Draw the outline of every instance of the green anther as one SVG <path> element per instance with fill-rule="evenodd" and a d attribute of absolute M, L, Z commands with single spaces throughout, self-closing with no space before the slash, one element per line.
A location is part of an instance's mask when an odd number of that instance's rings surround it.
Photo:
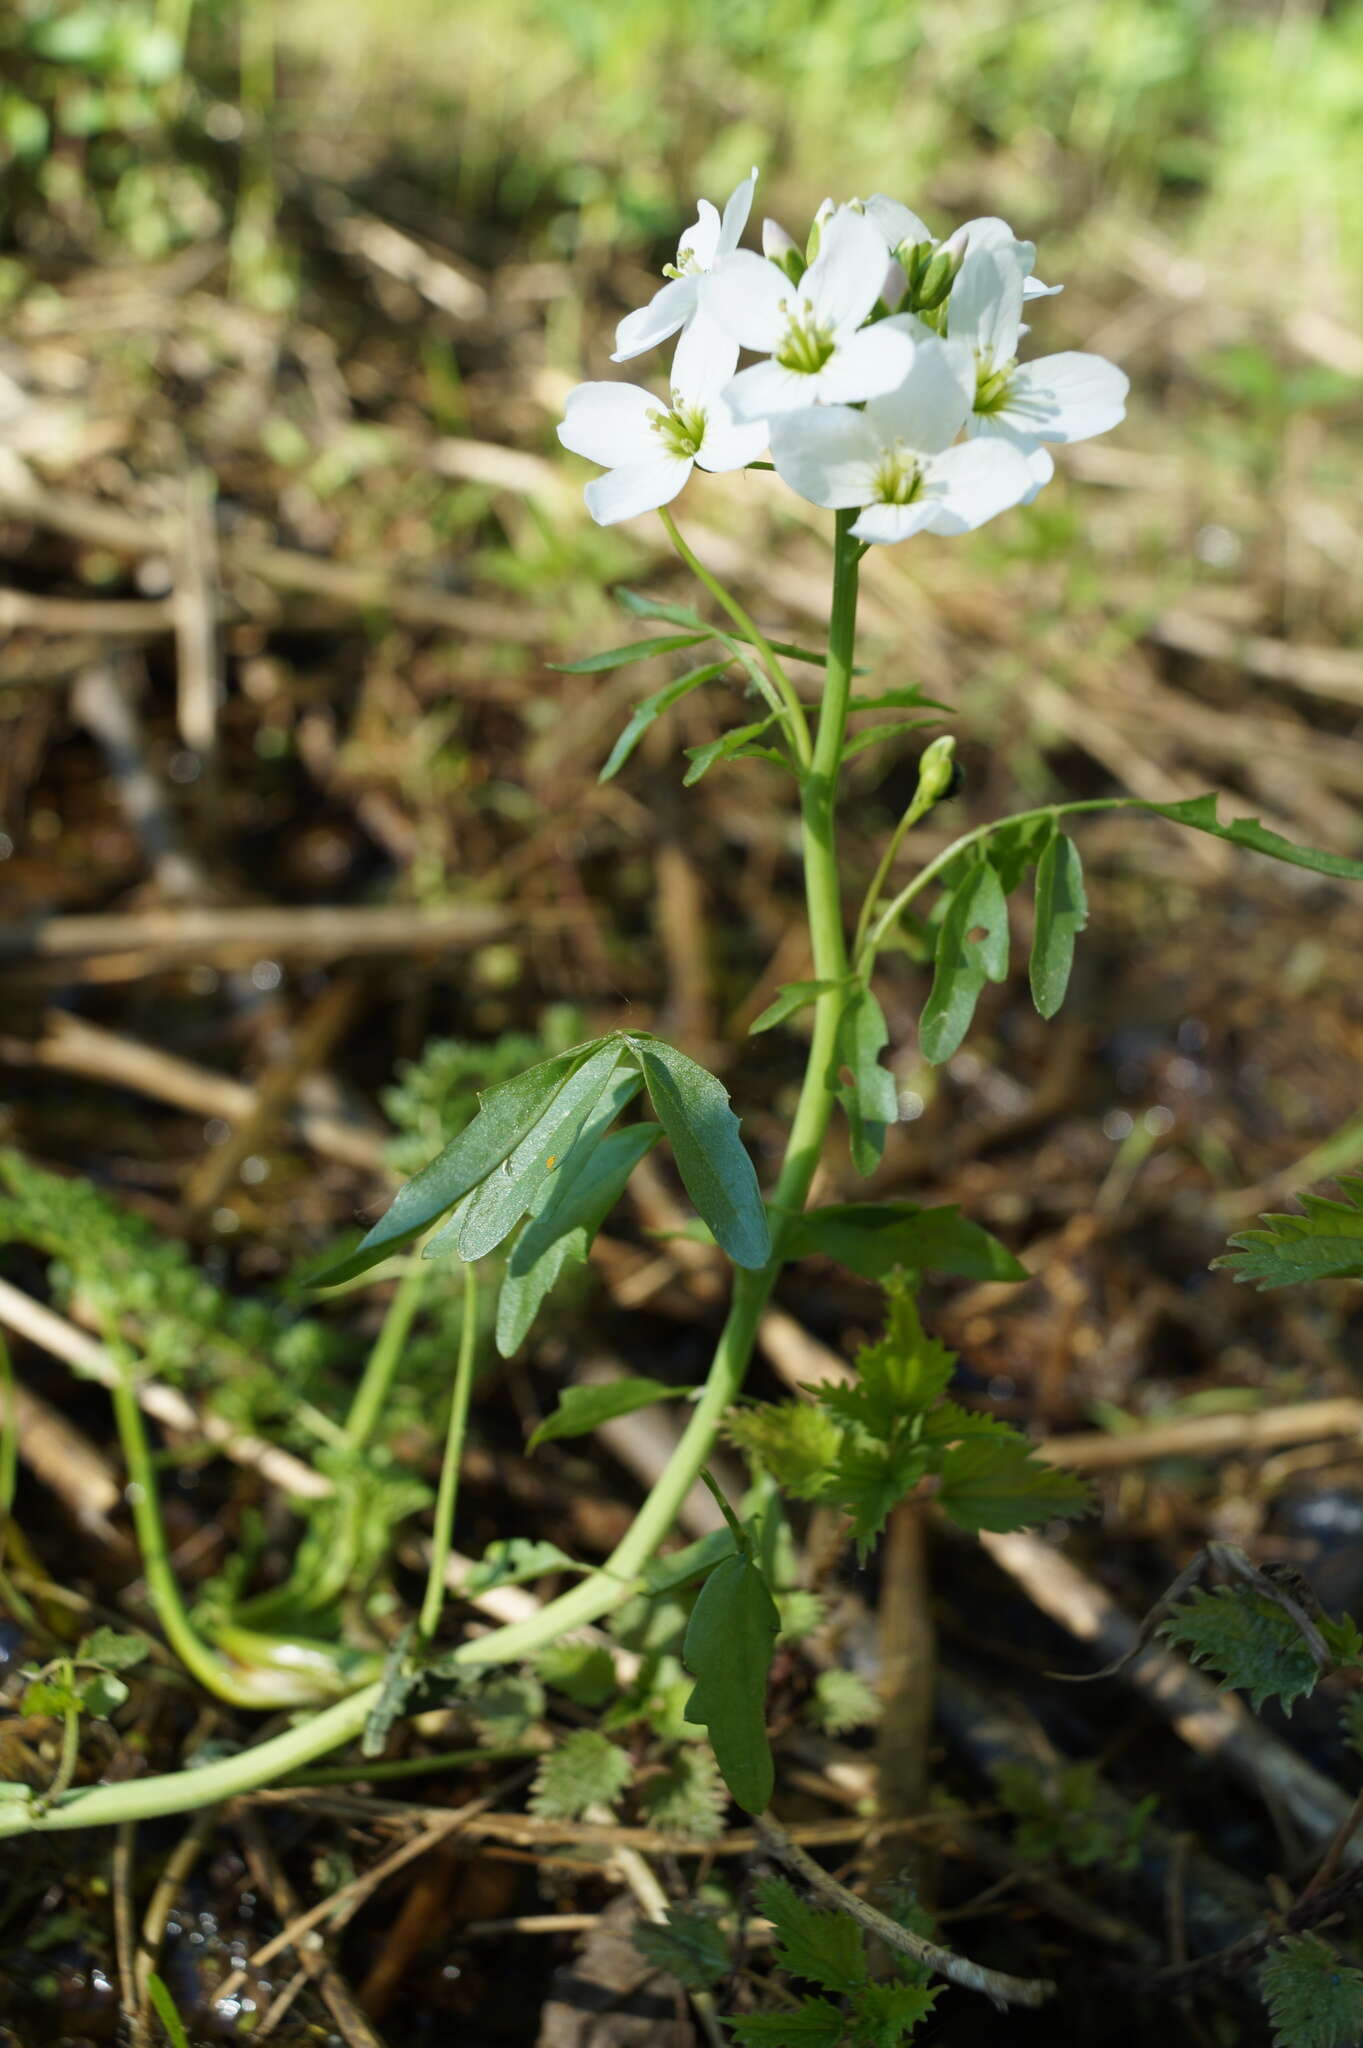
<path fill-rule="evenodd" d="M 1010 362 L 1000 368 L 987 368 L 983 359 L 977 362 L 977 380 L 974 410 L 977 414 L 993 414 L 1002 410 L 1007 401 L 1009 386 L 1016 362 Z"/>
<path fill-rule="evenodd" d="M 914 458 L 901 448 L 886 452 L 874 476 L 875 502 L 893 505 L 909 504 L 918 495 L 921 487 L 921 473 Z"/>
<path fill-rule="evenodd" d="M 669 454 L 685 459 L 693 459 L 698 455 L 704 438 L 706 419 L 704 409 L 679 405 L 670 411 L 659 409 L 649 414 L 650 424 Z"/>
<path fill-rule="evenodd" d="M 785 335 L 775 353 L 775 360 L 784 368 L 804 374 L 813 374 L 819 371 L 833 355 L 835 346 L 831 331 L 818 326 L 811 317 L 791 318 Z"/>
<path fill-rule="evenodd" d="M 662 275 L 671 280 L 678 280 L 686 276 L 701 273 L 702 265 L 692 250 L 678 251 L 678 260 L 673 263 L 665 264 L 662 269 Z"/>

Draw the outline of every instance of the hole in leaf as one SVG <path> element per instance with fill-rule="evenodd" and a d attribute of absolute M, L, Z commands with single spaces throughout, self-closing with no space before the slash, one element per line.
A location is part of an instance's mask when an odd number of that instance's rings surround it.
<path fill-rule="evenodd" d="M 982 944 L 989 936 L 987 927 L 977 926 L 969 931 L 966 935 L 967 941 L 973 944 Z"/>

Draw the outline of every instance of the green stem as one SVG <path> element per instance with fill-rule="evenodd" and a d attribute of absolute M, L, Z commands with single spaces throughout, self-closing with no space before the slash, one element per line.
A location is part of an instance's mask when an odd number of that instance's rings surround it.
<path fill-rule="evenodd" d="M 477 1329 L 477 1267 L 471 1263 L 465 1265 L 461 1336 L 447 1434 L 437 1496 L 427 1582 L 418 1623 L 418 1636 L 427 1643 L 434 1637 L 444 1602 L 446 1570 L 450 1552 L 462 1457 L 473 1377 Z"/>
<path fill-rule="evenodd" d="M 704 1388 L 668 1465 L 604 1567 L 525 1619 L 463 1643 L 453 1655 L 457 1665 L 480 1666 L 528 1658 L 557 1638 L 600 1619 L 634 1593 L 636 1580 L 672 1527 L 682 1504 L 710 1455 L 721 1421 L 742 1386 L 755 1346 L 759 1322 L 782 1265 L 785 1218 L 804 1207 L 834 1105 L 829 1084 L 845 997 L 840 986 L 819 996 L 804 1080 L 772 1206 L 777 1213 L 772 1257 L 761 1271 L 736 1270 L 730 1307 Z M 360 1735 L 381 1692 L 375 1682 L 269 1741 L 193 1770 L 116 1785 L 78 1789 L 50 1812 L 12 1811 L 0 1801 L 0 1837 L 142 1819 L 186 1810 L 242 1795 L 313 1762 Z M 802 827 L 807 904 L 816 976 L 840 983 L 848 970 L 835 837 L 837 787 L 852 677 L 860 549 L 850 535 L 851 514 L 837 515 L 833 600 L 825 690 L 802 801 Z"/>
<path fill-rule="evenodd" d="M 377 1338 L 369 1354 L 344 1427 L 344 1442 L 353 1453 L 361 1450 L 370 1442 L 387 1398 L 409 1334 L 432 1277 L 433 1265 L 414 1256 L 403 1274 L 391 1298 Z"/>
<path fill-rule="evenodd" d="M 905 836 L 932 806 L 936 797 L 920 788 L 897 824 L 864 897 L 852 946 L 852 960 L 859 964 L 862 958 L 867 932 L 887 879 Z"/>
<path fill-rule="evenodd" d="M 770 643 L 762 634 L 751 617 L 698 558 L 683 539 L 669 511 L 664 506 L 659 515 L 678 555 L 744 634 L 748 636 L 759 654 L 774 688 L 785 707 L 797 762 L 800 768 L 808 768 L 811 757 L 811 744 L 805 710 L 783 666 Z"/>

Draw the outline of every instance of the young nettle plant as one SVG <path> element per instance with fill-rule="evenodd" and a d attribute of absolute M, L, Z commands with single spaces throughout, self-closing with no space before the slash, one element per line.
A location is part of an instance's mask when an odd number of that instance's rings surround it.
<path fill-rule="evenodd" d="M 1080 855 L 1064 824 L 1085 813 L 1131 807 L 1328 876 L 1363 879 L 1363 864 L 1295 846 L 1254 820 L 1221 821 L 1213 795 L 1169 805 L 1123 796 L 1047 804 L 967 830 L 913 874 L 897 872 L 907 833 L 953 786 L 952 738 L 939 735 L 923 752 L 916 790 L 853 914 L 836 846 L 842 769 L 861 748 L 931 722 L 936 707 L 913 686 L 856 688 L 858 568 L 868 549 L 924 533 L 961 534 L 1033 498 L 1053 474 L 1051 448 L 1106 431 L 1123 417 L 1126 377 L 1098 356 L 1067 352 L 1018 361 L 1025 306 L 1053 293 L 1033 276 L 1034 249 L 997 218 L 972 221 L 941 242 L 905 206 L 883 197 L 821 208 L 803 247 L 768 221 L 761 254 L 741 248 L 756 174 L 718 211 L 703 202 L 656 297 L 619 325 L 617 361 L 677 337 L 666 393 L 623 381 L 585 383 L 570 395 L 559 438 L 606 471 L 585 487 L 589 511 L 604 524 L 655 511 L 710 607 L 704 611 L 621 591 L 625 612 L 664 630 L 572 665 L 581 674 L 675 653 L 694 663 L 638 706 L 601 770 L 620 774 L 644 730 L 692 690 L 735 685 L 752 699 L 721 738 L 688 751 L 687 784 L 728 758 L 757 757 L 779 768 L 798 805 L 812 975 L 784 989 L 751 1028 L 770 1031 L 809 1011 L 806 1069 L 778 1173 L 765 1198 L 724 1087 L 689 1056 L 644 1030 L 615 1030 L 545 1058 L 483 1094 L 478 1111 L 325 1279 L 351 1283 L 406 1249 L 466 1264 L 466 1339 L 472 1327 L 475 1266 L 502 1248 L 495 1339 L 504 1356 L 523 1345 L 562 1271 L 582 1260 L 644 1153 L 665 1142 L 703 1227 L 732 1265 L 731 1303 L 712 1359 L 667 1466 L 609 1559 L 528 1617 L 433 1652 L 443 1587 L 435 1566 L 421 1613 L 383 1676 L 253 1748 L 182 1775 L 5 1802 L 0 1834 L 129 1820 L 216 1801 L 278 1778 L 368 1731 L 370 1749 L 436 1670 L 449 1681 L 532 1660 L 630 1603 L 694 1595 L 683 1646 L 685 1719 L 708 1734 L 733 1799 L 760 1815 L 774 1795 L 764 1702 L 778 1618 L 769 1554 L 771 1489 L 841 1510 L 864 1552 L 898 1500 L 920 1489 L 966 1529 L 1006 1530 L 1083 1509 L 1082 1488 L 1036 1461 L 1018 1432 L 949 1398 L 952 1358 L 923 1331 L 914 1297 L 921 1272 L 1022 1279 L 1012 1254 L 957 1211 L 888 1200 L 807 1208 L 812 1181 L 836 1121 L 863 1177 L 877 1167 L 898 1103 L 876 983 L 879 960 L 910 918 L 934 965 L 919 1024 L 923 1056 L 941 1063 L 963 1042 L 983 987 L 1010 972 L 1009 898 L 1035 870 L 1030 989 L 1043 1018 L 1059 1011 L 1087 913 Z M 666 509 L 698 469 L 773 471 L 778 483 L 832 513 L 828 642 L 815 650 L 772 639 L 695 555 Z M 890 1286 L 888 1331 L 860 1354 L 856 1382 L 776 1406 L 739 1405 L 762 1314 L 786 1264 L 816 1254 Z M 659 1552 L 725 1430 L 761 1471 L 760 1512 L 673 1559 Z M 929 1968 L 1002 1998 L 1037 1999 L 1045 1988 L 984 1972 L 861 1906 L 863 1924 Z M 568 1391 L 540 1438 L 569 1436 L 674 1390 L 641 1380 Z M 447 1556 L 471 1373 L 471 1339 L 462 1346 L 436 1517 L 436 1564 Z M 837 2041 L 861 2024 L 823 2002 L 799 2038 Z M 549 1546 L 520 1545 L 505 1570 L 521 1580 L 564 1564 Z M 794 1849 L 766 1819 L 762 1838 L 789 1862 Z M 851 714 L 871 711 L 889 717 L 849 737 Z M 615 1786 L 619 1772 L 596 1755 L 594 1784 Z M 817 675 L 816 691 L 797 690 L 788 662 Z M 540 1795 L 573 1802 L 555 1776 Z M 812 1885 L 827 1874 L 790 1863 Z"/>

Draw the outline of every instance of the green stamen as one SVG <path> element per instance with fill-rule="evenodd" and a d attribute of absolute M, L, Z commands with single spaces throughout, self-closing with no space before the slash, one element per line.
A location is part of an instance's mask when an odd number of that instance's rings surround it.
<path fill-rule="evenodd" d="M 787 331 L 775 353 L 775 360 L 786 369 L 805 374 L 816 374 L 833 355 L 835 345 L 831 330 L 818 326 L 807 303 L 801 302 L 798 313 L 789 314 Z"/>
<path fill-rule="evenodd" d="M 1016 363 L 1011 361 L 999 368 L 991 368 L 983 358 L 977 358 L 977 379 L 974 410 L 977 414 L 988 415 L 1001 411 L 1006 403 L 1011 379 Z"/>
<path fill-rule="evenodd" d="M 685 459 L 694 459 L 700 451 L 706 427 L 706 414 L 702 408 L 678 404 L 666 411 L 660 408 L 649 415 L 650 424 L 669 454 Z"/>
<path fill-rule="evenodd" d="M 875 502 L 893 505 L 909 504 L 920 493 L 922 478 L 916 459 L 899 445 L 885 452 L 874 476 Z"/>

